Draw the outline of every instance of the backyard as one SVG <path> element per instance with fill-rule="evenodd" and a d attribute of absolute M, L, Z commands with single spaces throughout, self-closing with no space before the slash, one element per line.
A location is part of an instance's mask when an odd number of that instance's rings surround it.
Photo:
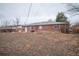
<path fill-rule="evenodd" d="M 68 34 L 59 32 L 55 32 L 54 30 L 54 32 L 42 31 L 40 32 L 25 33 L 0 33 L 0 55 L 7 56 L 7 55 L 16 56 L 21 56 L 19 55 L 26 56 L 64 56 L 64 55 L 66 56 L 71 55 L 69 56 L 75 55 L 79 55 L 79 34 Z"/>

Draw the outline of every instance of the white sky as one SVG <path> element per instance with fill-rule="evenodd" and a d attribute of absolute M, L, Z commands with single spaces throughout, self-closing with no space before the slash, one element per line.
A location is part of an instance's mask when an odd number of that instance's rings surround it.
<path fill-rule="evenodd" d="M 30 13 L 30 15 L 27 21 L 27 16 L 29 8 L 29 5 L 31 4 L 27 4 L 21 3 L 23 4 L 19 3 L 15 3 L 17 4 L 13 3 L 12 4 L 10 3 L 6 3 L 2 4 L 4 3 L 0 4 L 0 19 L 5 19 L 12 20 L 18 18 L 19 18 L 21 22 L 20 21 L 21 24 L 25 23 L 29 24 L 27 23 L 31 23 L 43 21 L 47 21 L 49 19 L 55 20 L 57 13 L 63 11 L 61 12 L 65 12 L 67 10 L 67 6 L 66 5 L 57 3 L 58 4 L 54 3 L 45 3 L 39 4 L 41 3 L 36 3 L 34 4 L 33 2 L 32 7 Z M 77 21 L 77 17 L 72 18 L 74 17 L 67 19 L 71 21 L 70 22 L 74 23 L 72 22 L 76 21 L 75 22 Z M 67 13 L 66 15 L 68 15 Z"/>

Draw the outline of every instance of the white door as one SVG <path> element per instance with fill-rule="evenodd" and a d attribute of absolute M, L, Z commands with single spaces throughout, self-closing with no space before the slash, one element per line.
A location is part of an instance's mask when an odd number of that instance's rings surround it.
<path fill-rule="evenodd" d="M 25 32 L 27 32 L 27 27 L 25 27 Z"/>

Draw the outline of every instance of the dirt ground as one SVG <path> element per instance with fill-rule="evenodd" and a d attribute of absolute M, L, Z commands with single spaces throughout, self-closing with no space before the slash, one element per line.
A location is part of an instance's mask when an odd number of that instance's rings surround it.
<path fill-rule="evenodd" d="M 7 55 L 14 56 L 72 56 L 79 55 L 79 34 L 68 34 L 57 32 L 46 32 L 42 31 L 44 32 L 40 32 L 26 33 L 0 33 L 0 55 L 3 56 L 9 56 Z"/>

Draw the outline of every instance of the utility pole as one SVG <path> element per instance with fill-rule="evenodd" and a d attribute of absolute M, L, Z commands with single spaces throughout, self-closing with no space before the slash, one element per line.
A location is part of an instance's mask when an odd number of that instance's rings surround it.
<path fill-rule="evenodd" d="M 30 13 L 31 11 L 32 3 L 30 3 L 27 15 L 27 17 L 26 21 L 30 20 L 29 19 Z M 26 26 L 26 23 L 25 24 Z"/>
<path fill-rule="evenodd" d="M 32 2 L 29 7 L 28 14 L 27 13 L 27 18 L 29 18 L 30 13 L 32 5 Z"/>

